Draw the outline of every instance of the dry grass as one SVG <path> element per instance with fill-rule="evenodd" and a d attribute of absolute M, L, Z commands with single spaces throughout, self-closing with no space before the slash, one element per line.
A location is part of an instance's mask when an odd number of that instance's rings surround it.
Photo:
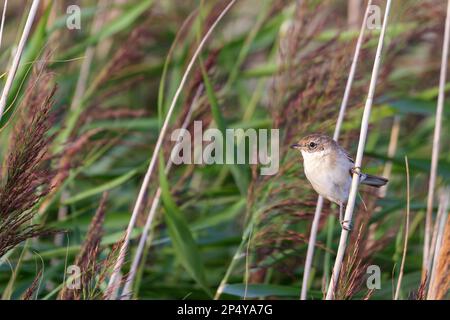
<path fill-rule="evenodd" d="M 434 281 L 431 285 L 433 292 L 435 292 L 435 299 L 440 300 L 444 300 L 448 298 L 449 291 L 450 287 L 450 271 L 449 267 L 450 255 L 450 218 L 447 218 L 447 222 L 446 225 L 442 244 L 439 253 L 437 260 L 436 273 Z"/>

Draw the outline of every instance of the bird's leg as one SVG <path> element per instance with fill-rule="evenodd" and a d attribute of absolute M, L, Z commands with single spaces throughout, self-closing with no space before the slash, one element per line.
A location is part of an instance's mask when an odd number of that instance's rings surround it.
<path fill-rule="evenodd" d="M 360 177 L 361 175 L 361 167 L 352 167 L 350 170 L 351 174 L 355 174 L 355 173 L 359 175 Z"/>
<path fill-rule="evenodd" d="M 361 167 L 355 167 L 357 166 L 350 168 L 350 173 L 353 177 L 353 174 L 357 174 L 359 179 L 359 183 L 362 183 L 367 177 L 367 175 L 363 174 L 361 171 Z"/>
<path fill-rule="evenodd" d="M 338 205 L 340 206 L 339 216 L 339 220 L 342 228 L 347 231 L 351 231 L 353 226 L 352 221 L 344 220 L 344 205 L 342 202 Z"/>

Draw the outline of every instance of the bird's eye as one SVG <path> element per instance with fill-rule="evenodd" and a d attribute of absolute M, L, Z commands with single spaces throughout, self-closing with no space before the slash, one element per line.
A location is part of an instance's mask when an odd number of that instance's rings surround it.
<path fill-rule="evenodd" d="M 309 145 L 310 148 L 314 148 L 318 145 L 314 142 L 310 142 Z"/>

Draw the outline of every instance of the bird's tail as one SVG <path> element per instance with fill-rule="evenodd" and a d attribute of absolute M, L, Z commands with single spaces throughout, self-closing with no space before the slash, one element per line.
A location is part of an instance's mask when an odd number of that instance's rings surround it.
<path fill-rule="evenodd" d="M 360 183 L 363 184 L 379 188 L 380 187 L 386 185 L 388 181 L 388 179 L 382 177 L 366 174 L 362 174 L 361 176 Z"/>

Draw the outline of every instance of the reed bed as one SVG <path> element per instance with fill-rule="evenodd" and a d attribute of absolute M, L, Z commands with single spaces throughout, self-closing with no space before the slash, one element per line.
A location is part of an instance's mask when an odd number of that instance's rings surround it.
<path fill-rule="evenodd" d="M 73 300 L 120 299 L 328 299 L 448 299 L 449 277 L 448 259 L 449 253 L 448 183 L 450 175 L 449 129 L 450 115 L 445 104 L 449 18 L 444 1 L 363 1 L 288 1 L 280 0 L 202 1 L 196 2 L 147 0 L 115 1 L 111 13 L 104 8 L 106 1 L 80 1 L 80 28 L 68 28 L 75 17 L 67 13 L 70 1 L 4 1 L 0 35 L 2 73 L 0 107 L 0 288 L 3 299 L 50 299 Z M 343 231 L 336 221 L 338 208 L 316 194 L 306 179 L 300 155 L 288 147 L 312 131 L 329 134 L 356 157 L 356 166 L 369 173 L 389 175 L 389 185 L 379 192 L 360 186 L 355 174 L 345 219 L 354 221 L 353 232 Z M 228 128 L 279 129 L 279 169 L 272 175 L 260 175 L 261 164 L 172 164 L 173 130 L 183 128 L 193 137 L 197 134 L 194 120 L 223 134 Z M 380 270 L 377 287 L 368 286 L 372 269 Z M 438 201 L 434 190 L 442 190 Z M 380 20 L 373 16 L 379 7 Z M 248 144 L 248 137 L 236 141 Z"/>

